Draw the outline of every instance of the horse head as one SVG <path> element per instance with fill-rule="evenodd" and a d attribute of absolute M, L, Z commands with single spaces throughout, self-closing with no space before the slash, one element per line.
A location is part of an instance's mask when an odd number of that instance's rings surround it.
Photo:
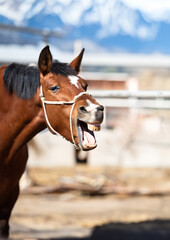
<path fill-rule="evenodd" d="M 94 135 L 94 131 L 100 130 L 100 125 L 103 120 L 103 106 L 98 103 L 91 95 L 86 92 L 87 88 L 87 82 L 78 75 L 84 51 L 84 48 L 81 52 L 70 64 L 62 63 L 57 61 L 53 61 L 51 53 L 47 45 L 41 52 L 39 58 L 38 65 L 40 72 L 40 95 L 44 112 L 46 124 L 50 131 L 55 134 L 59 133 L 61 135 L 66 139 L 71 142 L 75 145 L 77 149 L 88 150 L 94 149 L 97 145 L 96 140 Z"/>

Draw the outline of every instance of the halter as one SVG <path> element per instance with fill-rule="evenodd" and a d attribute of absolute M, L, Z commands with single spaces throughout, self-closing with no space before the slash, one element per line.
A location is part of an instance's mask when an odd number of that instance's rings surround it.
<path fill-rule="evenodd" d="M 54 134 L 58 134 L 59 133 L 55 131 L 55 130 L 51 125 L 48 118 L 46 110 L 45 104 L 56 105 L 72 105 L 70 112 L 69 123 L 70 121 L 70 131 L 72 140 L 76 148 L 80 148 L 79 147 L 76 143 L 74 138 L 73 131 L 72 115 L 75 104 L 78 98 L 82 96 L 83 95 L 90 95 L 89 93 L 85 92 L 81 92 L 77 95 L 76 95 L 72 101 L 51 101 L 45 100 L 45 98 L 43 94 L 42 85 L 40 87 L 40 95 L 39 95 L 41 99 L 44 112 L 46 121 L 48 126 Z"/>

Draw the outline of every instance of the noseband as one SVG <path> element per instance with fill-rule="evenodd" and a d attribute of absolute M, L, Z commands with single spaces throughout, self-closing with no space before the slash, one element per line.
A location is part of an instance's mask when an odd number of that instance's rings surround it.
<path fill-rule="evenodd" d="M 82 96 L 83 95 L 90 95 L 89 93 L 85 92 L 81 92 L 77 95 L 76 95 L 72 101 L 51 101 L 45 100 L 45 98 L 43 94 L 42 85 L 40 87 L 40 95 L 39 95 L 41 99 L 44 112 L 46 121 L 48 126 L 54 134 L 58 134 L 59 133 L 55 131 L 55 130 L 51 125 L 48 118 L 46 110 L 45 104 L 56 105 L 72 105 L 70 112 L 70 131 L 72 140 L 76 148 L 80 148 L 79 147 L 76 143 L 74 138 L 73 131 L 72 115 L 75 104 L 78 98 Z"/>

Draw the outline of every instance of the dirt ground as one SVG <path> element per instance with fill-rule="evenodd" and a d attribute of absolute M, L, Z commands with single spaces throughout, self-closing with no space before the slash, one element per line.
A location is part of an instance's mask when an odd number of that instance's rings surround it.
<path fill-rule="evenodd" d="M 116 169 L 111 167 L 94 168 L 86 166 L 77 166 L 73 168 L 41 169 L 33 168 L 29 171 L 33 185 L 22 191 L 12 214 L 10 225 L 11 225 L 11 239 L 25 239 L 78 240 L 80 239 L 85 240 L 138 240 L 149 239 L 159 240 L 170 239 L 170 169 Z"/>

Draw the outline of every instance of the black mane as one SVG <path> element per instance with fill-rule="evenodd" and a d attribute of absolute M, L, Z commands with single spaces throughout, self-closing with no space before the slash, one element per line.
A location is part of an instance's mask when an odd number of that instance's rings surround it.
<path fill-rule="evenodd" d="M 66 63 L 62 63 L 56 60 L 53 62 L 53 64 L 51 70 L 52 73 L 59 74 L 63 76 L 67 76 L 66 77 L 70 75 L 75 75 L 77 74 L 75 70 L 69 65 Z"/>
<path fill-rule="evenodd" d="M 3 78 L 4 82 L 5 85 L 10 93 L 10 94 L 15 93 L 19 98 L 24 99 L 31 99 L 35 94 L 36 93 L 37 89 L 40 85 L 40 73 L 37 67 L 14 63 L 11 63 L 5 70 Z M 61 63 L 57 61 L 54 61 L 53 66 L 52 64 L 51 72 L 55 74 L 59 74 L 63 76 L 73 75 L 77 75 L 74 69 L 69 65 L 65 63 Z"/>
<path fill-rule="evenodd" d="M 31 66 L 24 65 L 20 64 L 13 63 L 9 65 L 5 70 L 3 78 L 5 86 L 7 87 L 10 93 L 10 94 L 15 93 L 19 98 L 24 99 L 31 99 L 35 94 L 38 87 L 39 85 L 40 87 L 40 74 L 38 68 Z"/>

